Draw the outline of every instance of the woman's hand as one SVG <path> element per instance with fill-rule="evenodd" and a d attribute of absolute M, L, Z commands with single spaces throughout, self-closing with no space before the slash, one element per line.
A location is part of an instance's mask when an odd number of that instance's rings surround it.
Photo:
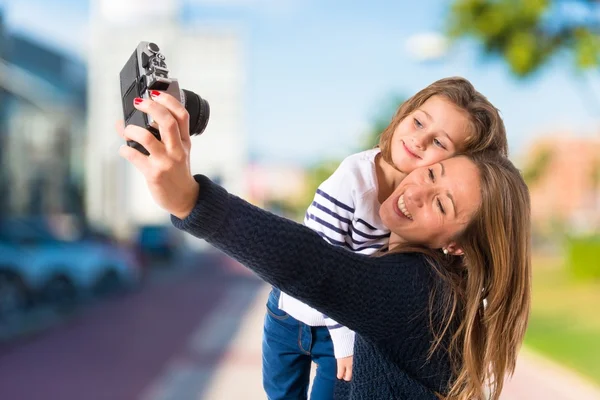
<path fill-rule="evenodd" d="M 136 141 L 149 151 L 148 157 L 137 150 L 126 145 L 121 146 L 119 154 L 135 166 L 143 175 L 153 198 L 157 204 L 170 213 L 181 219 L 187 217 L 195 205 L 199 192 L 199 188 L 190 171 L 190 163 L 189 159 L 191 144 L 189 132 L 189 116 L 187 111 L 180 102 L 168 94 L 152 91 L 152 100 L 136 98 L 133 105 L 139 110 L 151 116 L 158 125 L 161 138 L 161 142 L 147 130 L 134 125 L 130 125 L 124 128 L 121 120 L 117 127 L 117 131 L 124 139 Z"/>

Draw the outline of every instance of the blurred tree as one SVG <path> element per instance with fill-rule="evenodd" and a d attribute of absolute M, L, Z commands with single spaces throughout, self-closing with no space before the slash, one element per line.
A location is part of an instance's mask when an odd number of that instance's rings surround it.
<path fill-rule="evenodd" d="M 471 37 L 482 44 L 486 55 L 499 55 L 507 61 L 513 73 L 520 77 L 525 77 L 536 71 L 558 53 L 566 52 L 572 55 L 577 69 L 587 69 L 600 66 L 600 2 L 596 0 L 453 0 L 448 20 L 448 32 L 451 38 Z"/>
<path fill-rule="evenodd" d="M 356 150 L 357 153 L 374 147 L 379 143 L 379 138 L 384 129 L 388 126 L 398 107 L 405 101 L 406 97 L 399 94 L 395 93 L 386 97 L 371 119 L 370 127 L 361 138 Z M 303 198 L 299 203 L 301 210 L 295 210 L 294 214 L 302 218 L 306 209 L 312 201 L 317 188 L 324 181 L 334 172 L 342 161 L 338 159 L 328 159 L 313 165 L 307 171 L 308 180 Z"/>
<path fill-rule="evenodd" d="M 298 220 L 302 220 L 305 212 L 309 205 L 311 204 L 318 186 L 330 176 L 338 167 L 341 161 L 336 159 L 328 159 L 315 164 L 307 169 L 307 182 L 302 198 L 294 205 L 296 206 L 294 210 L 288 209 L 289 212 L 296 215 Z"/>
<path fill-rule="evenodd" d="M 591 190 L 592 192 L 592 198 L 593 206 L 600 212 L 600 156 L 597 156 L 593 163 L 590 177 L 592 186 Z M 600 234 L 600 219 L 597 219 L 595 228 L 597 233 Z"/>
<path fill-rule="evenodd" d="M 591 178 L 593 189 L 598 192 L 600 192 L 600 156 L 594 161 L 591 174 Z"/>
<path fill-rule="evenodd" d="M 553 158 L 553 153 L 552 149 L 547 146 L 542 146 L 536 151 L 528 162 L 525 166 L 522 171 L 523 177 L 527 184 L 530 187 L 536 184 L 545 173 Z"/>
<path fill-rule="evenodd" d="M 361 142 L 360 151 L 375 147 L 379 142 L 380 135 L 390 123 L 392 118 L 401 104 L 406 101 L 406 97 L 400 94 L 395 93 L 390 95 L 382 102 L 382 106 L 375 113 L 369 128 Z"/>

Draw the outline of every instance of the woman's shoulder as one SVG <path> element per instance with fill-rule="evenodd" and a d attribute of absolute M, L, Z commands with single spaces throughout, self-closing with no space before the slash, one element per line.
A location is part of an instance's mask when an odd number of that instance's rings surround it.
<path fill-rule="evenodd" d="M 409 268 L 414 270 L 411 273 L 413 277 L 421 277 L 424 279 L 429 279 L 433 277 L 440 277 L 436 272 L 437 266 L 435 260 L 424 252 L 416 251 L 395 251 L 392 249 L 377 255 L 383 265 L 400 267 L 399 273 L 402 273 L 401 268 Z"/>
<path fill-rule="evenodd" d="M 392 248 L 382 252 L 378 257 L 383 260 L 390 262 L 396 262 L 399 260 L 406 262 L 411 262 L 415 263 L 420 264 L 430 263 L 429 259 L 426 254 L 418 251 L 399 251 Z"/>

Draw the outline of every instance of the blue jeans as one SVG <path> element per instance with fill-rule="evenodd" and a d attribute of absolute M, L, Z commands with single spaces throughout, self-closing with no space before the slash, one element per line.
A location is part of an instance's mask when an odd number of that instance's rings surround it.
<path fill-rule="evenodd" d="M 278 308 L 279 290 L 273 287 L 268 299 L 264 327 L 262 348 L 263 356 L 263 386 L 269 400 L 296 399 L 307 399 L 309 386 L 311 362 L 317 363 L 317 369 L 310 396 L 311 400 L 332 400 L 336 378 L 337 364 L 334 356 L 333 345 L 328 329 L 324 326 L 312 327 L 302 323 Z"/>

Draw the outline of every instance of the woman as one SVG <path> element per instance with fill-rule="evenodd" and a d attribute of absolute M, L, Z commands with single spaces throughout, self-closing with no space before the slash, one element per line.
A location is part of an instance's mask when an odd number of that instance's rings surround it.
<path fill-rule="evenodd" d="M 178 101 L 164 93 L 153 100 L 138 101 L 137 108 L 151 115 L 160 127 L 162 143 L 146 130 L 133 126 L 118 130 L 125 139 L 137 141 L 151 153 L 146 156 L 129 147 L 121 147 L 120 153 L 141 171 L 156 202 L 172 214 L 177 227 L 206 240 L 252 269 L 266 281 L 328 315 L 356 332 L 354 370 L 351 385 L 352 399 L 436 399 L 436 395 L 454 399 L 483 398 L 484 386 L 489 385 L 492 399 L 499 397 L 504 379 L 514 369 L 517 351 L 524 335 L 529 310 L 530 288 L 529 195 L 521 176 L 508 160 L 497 155 L 459 156 L 431 166 L 417 169 L 406 177 L 381 207 L 380 216 L 393 233 L 388 252 L 380 257 L 361 256 L 327 244 L 317 234 L 302 226 L 259 209 L 232 195 L 203 176 L 192 177 L 189 166 L 190 142 L 187 113 Z M 443 213 L 438 202 L 445 204 Z"/>

